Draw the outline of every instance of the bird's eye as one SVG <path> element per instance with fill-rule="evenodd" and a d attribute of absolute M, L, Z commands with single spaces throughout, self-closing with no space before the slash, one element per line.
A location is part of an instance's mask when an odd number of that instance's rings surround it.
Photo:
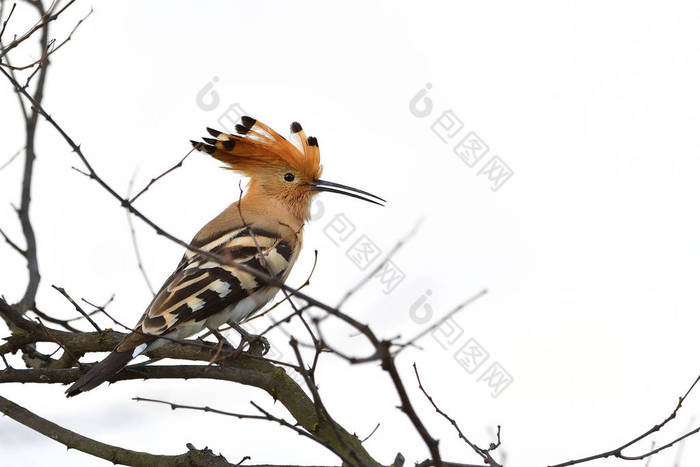
<path fill-rule="evenodd" d="M 286 173 L 284 176 L 284 180 L 288 182 L 290 182 L 294 181 L 295 177 L 294 174 L 290 173 Z"/>

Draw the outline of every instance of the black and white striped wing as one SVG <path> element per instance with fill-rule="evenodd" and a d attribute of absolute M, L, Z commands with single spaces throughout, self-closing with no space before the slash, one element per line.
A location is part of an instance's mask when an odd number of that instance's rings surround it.
<path fill-rule="evenodd" d="M 191 321 L 200 322 L 247 298 L 267 285 L 249 273 L 235 267 L 218 264 L 195 252 L 188 251 L 174 272 L 156 295 L 139 323 L 142 332 L 152 335 L 162 335 L 174 330 L 178 323 Z M 277 277 L 285 277 L 292 264 L 293 249 L 290 244 L 270 233 L 248 227 L 244 227 L 220 235 L 201 245 L 201 249 Z"/>

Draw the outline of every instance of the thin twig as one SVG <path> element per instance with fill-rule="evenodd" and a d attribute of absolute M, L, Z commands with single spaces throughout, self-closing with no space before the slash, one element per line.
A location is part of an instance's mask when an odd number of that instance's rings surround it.
<path fill-rule="evenodd" d="M 282 327 L 282 324 L 287 323 L 295 316 L 297 315 L 297 311 L 293 311 L 282 318 L 275 320 L 271 316 L 267 315 L 272 324 L 271 324 L 259 335 L 264 335 L 273 329 L 279 327 L 282 332 L 290 338 L 290 334 Z M 300 312 L 306 311 L 308 309 L 312 306 L 308 304 L 300 308 Z M 299 343 L 303 346 L 308 346 L 304 343 Z M 313 345 L 310 346 L 313 347 Z"/>
<path fill-rule="evenodd" d="M 16 3 L 14 3 L 7 17 L 3 23 L 2 28 L 0 31 L 0 41 L 1 41 L 6 28 L 7 24 L 12 16 L 13 12 L 14 12 L 16 7 Z M 1 6 L 4 7 L 4 1 Z M 1 10 L 5 8 L 0 8 L 0 12 Z M 1 19 L 2 15 L 0 15 Z"/>
<path fill-rule="evenodd" d="M 73 362 L 77 362 L 82 355 L 77 356 L 59 339 L 55 336 L 53 334 L 43 323 L 39 317 L 37 320 L 44 332 L 48 337 L 62 348 L 66 354 L 70 356 Z"/>
<path fill-rule="evenodd" d="M 330 424 L 337 441 L 345 448 L 349 448 L 344 442 L 337 429 L 336 423 L 329 413 L 324 404 L 313 379 L 313 369 L 306 369 L 305 365 L 298 347 L 296 339 L 292 337 L 289 343 L 293 350 L 297 360 L 299 368 L 298 372 L 303 378 L 312 395 L 312 399 L 317 413 L 318 420 L 327 420 Z M 358 457 L 350 447 L 350 453 L 356 458 Z M 317 346 L 316 350 L 317 354 L 321 352 Z"/>
<path fill-rule="evenodd" d="M 647 458 L 647 462 L 645 463 L 645 467 L 649 467 L 651 466 L 652 456 L 650 456 Z M 652 440 L 650 450 L 653 450 L 656 446 L 656 441 L 654 440 Z"/>
<path fill-rule="evenodd" d="M 88 316 L 92 316 L 102 311 L 114 300 L 115 296 L 113 293 L 110 297 L 103 305 L 99 306 L 99 308 L 95 307 L 89 303 L 87 303 L 91 306 L 93 306 L 94 310 L 88 313 Z M 83 315 L 65 320 L 68 322 L 72 322 L 84 319 L 86 318 Z"/>
<path fill-rule="evenodd" d="M 401 345 L 401 348 L 395 353 L 397 354 L 405 348 L 414 344 L 420 339 L 441 325 L 460 311 L 474 302 L 478 299 L 485 295 L 489 291 L 486 289 L 482 289 L 482 290 L 458 305 L 444 316 L 431 325 L 414 336 Z"/>
<path fill-rule="evenodd" d="M 68 3 L 55 13 L 52 13 L 51 10 L 42 14 L 42 18 L 30 29 L 24 34 L 0 50 L 0 59 L 7 55 L 7 53 L 19 45 L 33 35 L 37 30 L 47 27 L 49 23 L 57 19 L 60 15 L 63 12 L 75 2 L 75 0 L 69 0 Z M 41 5 L 41 2 L 29 2 L 37 7 Z"/>
<path fill-rule="evenodd" d="M 20 94 L 20 93 L 15 90 L 15 94 L 16 94 L 22 115 L 25 120 L 25 122 L 29 120 L 29 114 L 27 110 L 24 100 Z M 16 74 L 14 70 L 10 69 L 10 73 L 13 78 L 17 80 Z M 41 69 L 37 68 L 32 74 L 32 76 Z M 9 56 L 5 59 L 9 62 Z M 25 90 L 26 88 L 28 86 L 25 86 Z M 26 151 L 26 145 L 25 148 Z"/>
<path fill-rule="evenodd" d="M 6 359 L 5 355 L 4 354 L 0 354 L 0 358 L 1 358 L 5 365 L 6 369 L 13 369 L 11 365 L 10 365 Z"/>
<path fill-rule="evenodd" d="M 668 423 L 675 418 L 683 403 L 700 380 L 700 376 L 698 376 L 683 396 L 679 397 L 678 402 L 670 415 L 660 423 L 655 425 L 640 435 L 618 447 L 601 453 L 553 465 L 549 467 L 564 467 L 583 463 L 598 459 L 612 457 L 629 460 L 638 460 L 665 449 L 700 431 L 699 427 L 687 433 L 671 442 L 645 454 L 637 456 L 625 456 L 622 451 L 655 433 L 659 431 Z"/>
<path fill-rule="evenodd" d="M 258 318 L 262 317 L 266 315 L 285 302 L 290 300 L 290 296 L 286 296 L 274 304 L 260 313 L 254 315 L 245 319 L 241 324 L 244 324 Z M 295 293 L 299 291 L 310 285 L 310 281 L 315 271 L 317 265 L 318 257 L 318 250 L 314 250 L 314 261 L 310 272 L 305 282 L 295 289 Z M 265 335 L 264 331 L 261 335 Z"/>
<path fill-rule="evenodd" d="M 274 416 L 252 401 L 249 403 L 255 407 L 255 408 L 272 421 L 274 421 L 283 426 L 291 429 L 301 435 L 309 438 L 324 446 L 339 456 L 342 460 L 350 465 L 355 465 L 346 455 L 338 450 L 331 447 L 329 443 L 303 430 L 281 418 Z"/>
<path fill-rule="evenodd" d="M 652 456 L 664 450 L 669 448 L 691 436 L 699 432 L 700 432 L 700 427 L 697 427 L 681 436 L 666 444 L 660 447 L 651 450 L 645 453 L 638 455 L 627 455 L 621 454 L 615 457 L 625 460 L 641 460 L 648 457 Z"/>
<path fill-rule="evenodd" d="M 25 250 L 18 246 L 15 242 L 10 239 L 2 229 L 0 229 L 0 234 L 11 247 L 21 255 L 26 258 L 27 254 Z"/>
<path fill-rule="evenodd" d="M 450 422 L 456 431 L 460 439 L 461 439 L 478 455 L 483 459 L 484 464 L 495 467 L 501 467 L 501 465 L 494 460 L 489 451 L 495 450 L 501 444 L 500 435 L 500 426 L 498 426 L 497 443 L 492 443 L 492 446 L 488 449 L 481 448 L 469 440 L 458 425 L 456 421 L 439 408 L 432 397 L 423 386 L 415 363 L 412 364 L 419 388 L 438 414 Z"/>
<path fill-rule="evenodd" d="M 245 419 L 268 420 L 264 415 L 245 414 L 226 411 L 209 407 L 210 406 L 196 406 L 181 404 L 155 399 L 140 397 L 137 396 L 130 399 L 137 402 L 150 402 L 164 404 L 170 406 L 171 410 L 182 409 L 194 410 L 223 415 L 234 417 L 241 419 Z"/>
<path fill-rule="evenodd" d="M 156 293 L 145 269 L 142 260 L 134 226 L 131 213 L 126 210 L 126 216 L 131 236 L 132 243 L 137 261 L 137 265 L 146 284 L 152 295 L 155 296 Z M 127 198 L 129 197 L 135 180 L 135 172 L 129 183 L 127 194 Z M 145 188 L 142 192 L 146 190 Z"/>
<path fill-rule="evenodd" d="M 198 406 L 179 404 L 162 400 L 138 397 L 135 397 L 131 399 L 138 402 L 150 402 L 168 405 L 173 410 L 179 409 L 192 410 L 218 414 L 243 419 L 272 421 L 281 425 L 294 431 L 298 434 L 314 441 L 318 443 L 340 456 L 344 460 L 348 461 L 345 456 L 334 449 L 326 442 L 318 438 L 313 434 L 296 426 L 281 418 L 274 416 L 252 401 L 249 403 L 259 411 L 262 415 L 246 414 L 226 411 L 205 406 Z"/>
<path fill-rule="evenodd" d="M 357 292 L 368 282 L 380 272 L 385 266 L 406 243 L 408 240 L 416 234 L 422 222 L 421 218 L 415 225 L 406 235 L 397 242 L 381 262 L 368 274 L 364 277 L 353 287 L 348 290 L 344 295 L 336 306 L 339 310 L 345 302 L 353 295 Z"/>
<path fill-rule="evenodd" d="M 379 428 L 381 424 L 381 422 L 378 422 L 376 426 L 374 428 L 365 438 L 361 439 L 361 441 L 359 442 L 363 443 L 365 442 L 372 437 Z"/>
<path fill-rule="evenodd" d="M 674 461 L 673 467 L 680 467 L 683 457 L 685 444 L 685 440 L 683 440 L 678 443 L 676 454 Z M 687 430 L 690 430 L 690 427 L 694 424 L 695 416 L 692 416 L 689 421 Z"/>
<path fill-rule="evenodd" d="M 41 58 L 29 64 L 22 66 L 13 66 L 8 63 L 0 63 L 0 66 L 5 66 L 14 70 L 19 71 L 30 68 L 36 65 L 43 66 L 47 59 L 72 39 L 73 35 L 82 23 L 93 13 L 93 9 L 91 8 L 87 15 L 80 19 L 66 38 L 57 46 L 48 51 L 48 49 L 55 44 L 55 40 L 52 40 L 43 53 Z"/>
<path fill-rule="evenodd" d="M 65 290 L 63 287 L 59 287 L 52 284 L 51 287 L 56 290 L 66 298 L 74 307 L 93 327 L 97 331 L 101 333 L 103 331 L 92 318 L 91 318 L 89 314 L 84 311 L 73 299 Z"/>
<path fill-rule="evenodd" d="M 195 149 L 193 146 L 185 155 L 179 162 L 162 173 L 156 177 L 151 179 L 149 183 L 139 192 L 135 196 L 128 201 L 133 204 L 142 194 L 143 194 L 155 183 L 162 178 L 175 170 L 181 167 L 186 159 L 190 156 Z"/>
<path fill-rule="evenodd" d="M 1 165 L 0 166 L 0 171 L 4 169 L 12 163 L 22 152 L 25 148 L 26 147 L 23 147 L 20 149 L 11 156 L 6 162 Z"/>
<path fill-rule="evenodd" d="M 35 307 L 31 311 L 33 312 L 42 319 L 49 322 L 60 325 L 65 329 L 71 332 L 82 332 L 69 324 L 69 320 L 62 320 L 51 316 L 45 313 L 44 313 Z"/>

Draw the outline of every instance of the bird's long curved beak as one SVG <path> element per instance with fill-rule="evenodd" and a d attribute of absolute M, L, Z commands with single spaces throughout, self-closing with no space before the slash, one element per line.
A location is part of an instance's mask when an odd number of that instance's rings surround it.
<path fill-rule="evenodd" d="M 377 205 L 384 206 L 385 200 L 368 192 L 344 185 L 323 180 L 317 179 L 311 185 L 311 191 L 323 191 L 341 194 L 366 201 Z"/>

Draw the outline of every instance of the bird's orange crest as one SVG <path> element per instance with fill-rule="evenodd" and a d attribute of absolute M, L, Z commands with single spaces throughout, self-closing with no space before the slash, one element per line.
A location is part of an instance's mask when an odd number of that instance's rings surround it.
<path fill-rule="evenodd" d="M 204 143 L 192 141 L 194 147 L 227 164 L 229 169 L 238 171 L 250 176 L 254 176 L 265 170 L 283 168 L 288 167 L 300 172 L 311 181 L 319 178 L 322 171 L 318 143 L 315 137 L 306 137 L 301 125 L 295 121 L 291 126 L 291 141 L 286 139 L 263 123 L 245 115 L 235 127 L 237 134 L 230 134 L 209 128 L 206 129 L 213 138 L 203 138 Z"/>
<path fill-rule="evenodd" d="M 230 134 L 209 128 L 206 129 L 213 138 L 205 137 L 202 142 L 191 141 L 194 147 L 227 164 L 227 168 L 241 172 L 251 178 L 247 195 L 251 198 L 281 201 L 299 220 L 308 220 L 310 216 L 310 203 L 313 196 L 322 191 L 337 193 L 381 205 L 384 200 L 370 193 L 349 186 L 320 179 L 322 171 L 318 142 L 315 137 L 307 137 L 299 123 L 292 123 L 290 140 L 286 139 L 266 125 L 252 117 L 244 116 L 235 128 L 237 134 Z"/>

